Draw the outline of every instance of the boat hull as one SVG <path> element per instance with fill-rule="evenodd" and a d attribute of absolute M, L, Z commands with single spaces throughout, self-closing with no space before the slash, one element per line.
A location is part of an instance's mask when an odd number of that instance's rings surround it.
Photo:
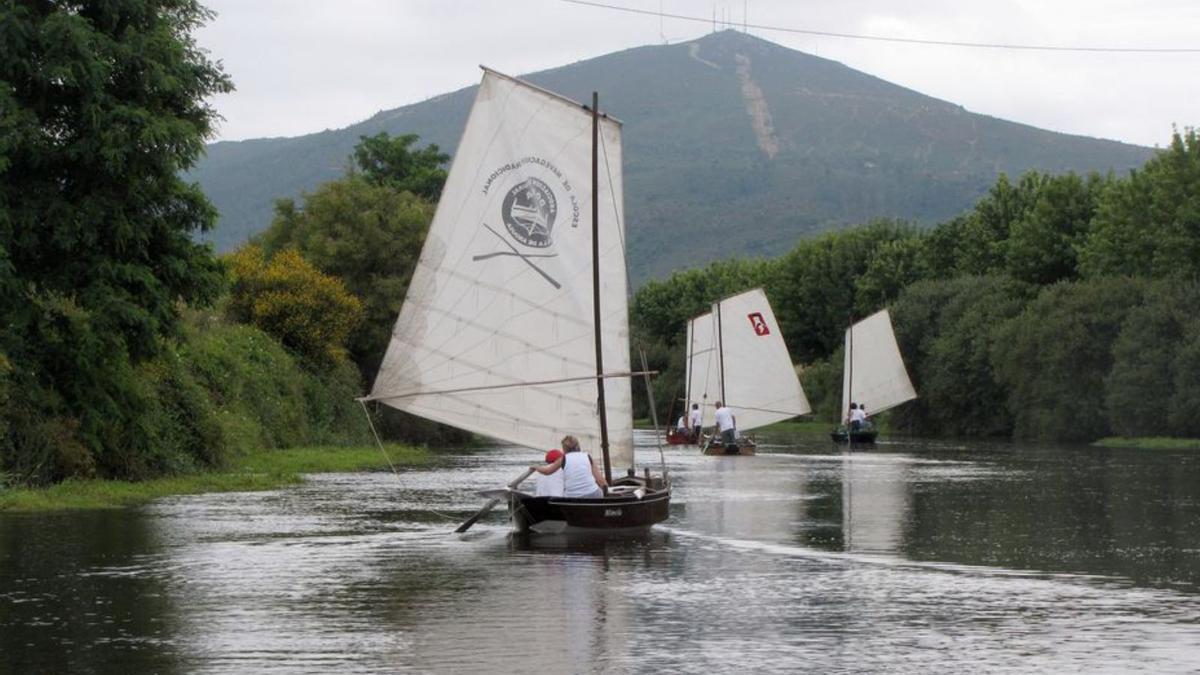
<path fill-rule="evenodd" d="M 703 451 L 705 455 L 722 456 L 751 456 L 756 454 L 756 444 L 754 440 L 747 437 L 743 436 L 738 438 L 736 445 L 726 445 L 715 439 L 706 444 Z"/>
<path fill-rule="evenodd" d="M 666 443 L 670 445 L 689 445 L 694 443 L 690 434 L 685 432 L 682 433 L 674 431 L 669 431 L 666 436 Z"/>
<path fill-rule="evenodd" d="M 878 435 L 878 431 L 874 429 L 862 430 L 848 432 L 843 429 L 838 429 L 831 432 L 831 440 L 836 443 L 867 444 L 874 444 Z"/>
<path fill-rule="evenodd" d="M 538 497 L 515 491 L 509 492 L 509 510 L 516 532 L 554 533 L 589 531 L 608 531 L 645 529 L 665 520 L 669 516 L 670 487 L 656 490 L 643 489 L 597 498 Z"/>

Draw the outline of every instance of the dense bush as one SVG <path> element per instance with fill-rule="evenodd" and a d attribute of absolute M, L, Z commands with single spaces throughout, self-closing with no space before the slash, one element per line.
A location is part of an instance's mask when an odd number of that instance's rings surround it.
<path fill-rule="evenodd" d="M 116 385 L 124 411 L 108 420 L 79 420 L 67 413 L 52 389 L 29 382 L 19 387 L 0 368 L 0 470 L 16 482 L 39 484 L 75 477 L 103 476 L 136 479 L 221 466 L 233 455 L 255 448 L 367 442 L 370 438 L 364 416 L 353 398 L 361 393 L 358 372 L 348 361 L 317 373 L 305 368 L 277 341 L 257 328 L 227 323 L 218 313 L 188 312 L 184 322 L 184 341 L 161 348 L 158 356 L 119 373 L 126 380 Z M 100 442 L 89 442 L 89 434 L 101 434 Z M 97 453 L 96 447 L 112 449 Z"/>
<path fill-rule="evenodd" d="M 252 245 L 243 248 L 229 258 L 233 282 L 227 305 L 228 312 L 234 320 L 256 326 L 273 336 L 297 355 L 305 365 L 322 369 L 333 367 L 345 359 L 347 340 L 361 323 L 363 314 L 362 302 L 348 292 L 340 279 L 321 273 L 295 249 L 284 249 L 266 260 L 260 247 Z"/>
<path fill-rule="evenodd" d="M 838 349 L 826 360 L 819 361 L 801 369 L 799 373 L 801 384 L 812 409 L 812 413 L 815 418 L 832 423 L 838 423 L 841 413 L 841 404 L 844 355 L 843 349 Z"/>
<path fill-rule="evenodd" d="M 217 409 L 217 423 L 232 452 L 264 447 L 286 447 L 300 444 L 345 442 L 366 440 L 369 433 L 361 411 L 353 399 L 362 393 L 356 370 L 347 361 L 317 372 L 306 369 L 277 341 L 259 329 L 250 326 L 227 323 L 214 314 L 196 315 L 181 356 Z"/>
<path fill-rule="evenodd" d="M 1027 288 L 1004 277 L 962 277 L 947 281 L 926 281 L 909 286 L 891 310 L 896 330 L 909 373 L 920 398 L 896 411 L 896 425 L 922 433 L 967 436 L 1009 435 L 1013 426 L 1005 390 L 995 378 L 991 358 L 996 328 L 1020 312 L 1028 293 Z"/>
<path fill-rule="evenodd" d="M 1087 441 L 1111 434 L 1110 415 L 1105 384 L 1114 362 L 1113 347 L 1130 312 L 1145 296 L 1145 283 L 1136 279 L 1112 278 L 1078 283 L 1064 283 L 1047 287 L 1016 316 L 998 327 L 994 338 L 992 355 L 996 378 L 1005 388 L 1016 435 L 1022 437 Z"/>

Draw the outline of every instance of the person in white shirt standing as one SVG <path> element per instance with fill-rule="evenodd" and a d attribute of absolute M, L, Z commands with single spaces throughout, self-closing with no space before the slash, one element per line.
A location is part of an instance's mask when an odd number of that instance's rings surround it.
<path fill-rule="evenodd" d="M 866 422 L 866 418 L 865 409 L 859 407 L 856 403 L 851 402 L 848 418 L 849 427 L 851 431 L 857 431 L 864 427 Z"/>
<path fill-rule="evenodd" d="M 693 444 L 698 444 L 701 436 L 702 419 L 702 413 L 698 404 L 693 403 L 689 416 L 689 425 L 691 429 L 691 437 L 690 439 Z"/>
<path fill-rule="evenodd" d="M 722 443 L 728 448 L 737 448 L 736 429 L 736 420 L 731 410 L 720 401 L 716 401 L 716 406 L 715 419 L 718 430 L 721 436 Z"/>
<path fill-rule="evenodd" d="M 564 472 L 560 469 L 546 475 L 539 474 L 537 478 L 535 496 L 540 497 L 562 497 L 564 493 Z M 545 454 L 545 461 L 547 465 L 555 463 L 563 457 L 563 453 L 557 449 L 552 449 Z"/>

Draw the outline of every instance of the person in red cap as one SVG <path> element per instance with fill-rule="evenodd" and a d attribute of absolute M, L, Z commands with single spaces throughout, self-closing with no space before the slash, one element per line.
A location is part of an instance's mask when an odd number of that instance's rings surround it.
<path fill-rule="evenodd" d="M 549 474 L 542 474 L 540 471 L 537 477 L 535 496 L 562 497 L 564 490 L 564 474 L 560 467 L 559 469 Z M 545 463 L 549 465 L 557 462 L 564 456 L 560 449 L 550 449 L 545 456 Z"/>

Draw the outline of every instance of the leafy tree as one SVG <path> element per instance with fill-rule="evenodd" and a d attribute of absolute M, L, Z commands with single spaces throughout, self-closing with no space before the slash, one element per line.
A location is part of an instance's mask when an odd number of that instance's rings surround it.
<path fill-rule="evenodd" d="M 1200 317 L 1193 316 L 1183 324 L 1182 336 L 1175 353 L 1170 372 L 1174 393 L 1167 408 L 1167 420 L 1168 426 L 1174 434 L 1186 437 L 1200 437 Z"/>
<path fill-rule="evenodd" d="M 961 272 L 968 274 L 989 274 L 1001 270 L 1004 265 L 1005 245 L 1015 224 L 1025 218 L 1033 207 L 1046 177 L 1036 172 L 1028 172 L 1022 176 L 1016 185 L 1011 184 L 1006 175 L 1002 174 L 986 196 L 976 204 L 969 219 L 963 243 Z"/>
<path fill-rule="evenodd" d="M 887 241 L 878 246 L 873 253 L 864 272 L 859 278 L 856 285 L 856 305 L 861 308 L 877 308 L 885 306 L 894 301 L 906 287 L 929 276 L 924 257 L 924 240 L 914 235 Z"/>
<path fill-rule="evenodd" d="M 996 378 L 1007 391 L 1009 408 L 1014 417 L 1014 432 L 1016 436 L 1064 440 L 1088 441 L 1108 435 L 1111 430 L 1105 396 L 1105 380 L 1113 365 L 1113 346 L 1131 308 L 1142 302 L 1145 291 L 1143 282 L 1126 277 L 1072 283 L 1062 283 L 1047 287 L 1017 316 L 997 326 L 993 340 L 992 362 Z"/>
<path fill-rule="evenodd" d="M 193 0 L 115 0 L 103 3 L 5 2 L 0 21 L 0 279 L 4 292 L 0 307 L 0 351 L 8 356 L 21 401 L 13 401 L 4 465 L 21 464 L 38 436 L 34 420 L 60 419 L 62 433 L 82 440 L 59 442 L 58 476 L 98 469 L 111 476 L 135 473 L 140 397 L 131 363 L 159 352 L 162 336 L 177 334 L 179 302 L 202 303 L 212 300 L 222 286 L 221 269 L 208 248 L 194 242 L 193 235 L 212 226 L 216 213 L 197 186 L 183 183 L 178 176 L 198 159 L 216 116 L 206 97 L 233 89 L 219 65 L 208 59 L 189 34 L 212 15 Z"/>
<path fill-rule="evenodd" d="M 1108 182 L 1095 173 L 1083 178 L 1072 172 L 1062 176 L 1041 177 L 1032 206 L 1012 226 L 1005 247 L 1005 268 L 1012 277 L 1030 283 L 1045 285 L 1078 277 L 1077 251 L 1086 238 L 1091 220 L 1095 212 L 1099 195 Z"/>
<path fill-rule="evenodd" d="M 995 328 L 1019 313 L 1026 300 L 1026 288 L 1002 276 L 985 277 L 961 277 L 951 280 L 922 281 L 907 288 L 893 307 L 892 314 L 909 372 L 921 398 L 896 411 L 896 424 L 920 433 L 933 435 L 984 436 L 1011 435 L 1013 419 L 1008 410 L 1007 392 L 996 379 L 991 361 Z"/>
<path fill-rule="evenodd" d="M 235 320 L 257 326 L 278 339 L 307 363 L 322 368 L 329 368 L 345 358 L 345 343 L 362 319 L 362 303 L 347 291 L 341 280 L 322 273 L 305 260 L 296 249 L 284 249 L 265 261 L 260 247 L 252 245 L 243 248 L 230 258 L 233 282 L 227 310 Z"/>
<path fill-rule="evenodd" d="M 275 220 L 260 239 L 264 255 L 273 256 L 288 248 L 295 248 L 313 265 L 322 272 L 340 279 L 351 293 L 362 301 L 365 318 L 347 341 L 349 353 L 369 384 L 377 372 L 423 245 L 433 213 L 433 206 L 423 199 L 385 185 L 374 185 L 360 178 L 351 177 L 322 185 L 313 193 L 304 195 L 303 208 L 298 208 L 292 200 L 277 201 Z"/>
<path fill-rule="evenodd" d="M 802 241 L 780 260 L 768 292 L 793 358 L 805 363 L 826 357 L 841 345 L 845 329 L 852 317 L 860 318 L 881 308 L 875 303 L 883 296 L 870 286 L 860 302 L 858 285 L 882 246 L 916 236 L 909 226 L 889 221 L 877 221 L 867 225 L 840 232 L 828 233 Z M 878 267 L 870 282 L 879 286 L 883 269 Z M 893 253 L 897 257 L 911 253 L 901 245 Z"/>
<path fill-rule="evenodd" d="M 1081 251 L 1081 263 L 1085 276 L 1128 275 L 1195 279 L 1200 276 L 1200 138 L 1195 129 L 1188 129 L 1184 134 L 1174 133 L 1170 145 L 1156 154 L 1140 171 L 1133 171 L 1128 179 L 1115 182 L 1101 197 L 1089 236 Z"/>
<path fill-rule="evenodd" d="M 402 191 L 408 191 L 434 202 L 438 200 L 448 173 L 442 166 L 449 160 L 449 155 L 441 153 L 437 145 L 431 144 L 422 149 L 409 150 L 419 137 L 415 134 L 406 134 L 393 138 L 385 131 L 373 136 L 360 136 L 360 143 L 354 148 L 353 159 L 364 177 L 373 184 L 389 186 Z"/>
<path fill-rule="evenodd" d="M 1113 431 L 1121 436 L 1162 436 L 1175 434 L 1168 412 L 1177 398 L 1173 373 L 1177 354 L 1192 307 L 1198 299 L 1195 286 L 1180 288 L 1161 282 L 1147 289 L 1145 304 L 1130 310 L 1113 345 L 1113 366 L 1105 381 L 1105 401 Z"/>

